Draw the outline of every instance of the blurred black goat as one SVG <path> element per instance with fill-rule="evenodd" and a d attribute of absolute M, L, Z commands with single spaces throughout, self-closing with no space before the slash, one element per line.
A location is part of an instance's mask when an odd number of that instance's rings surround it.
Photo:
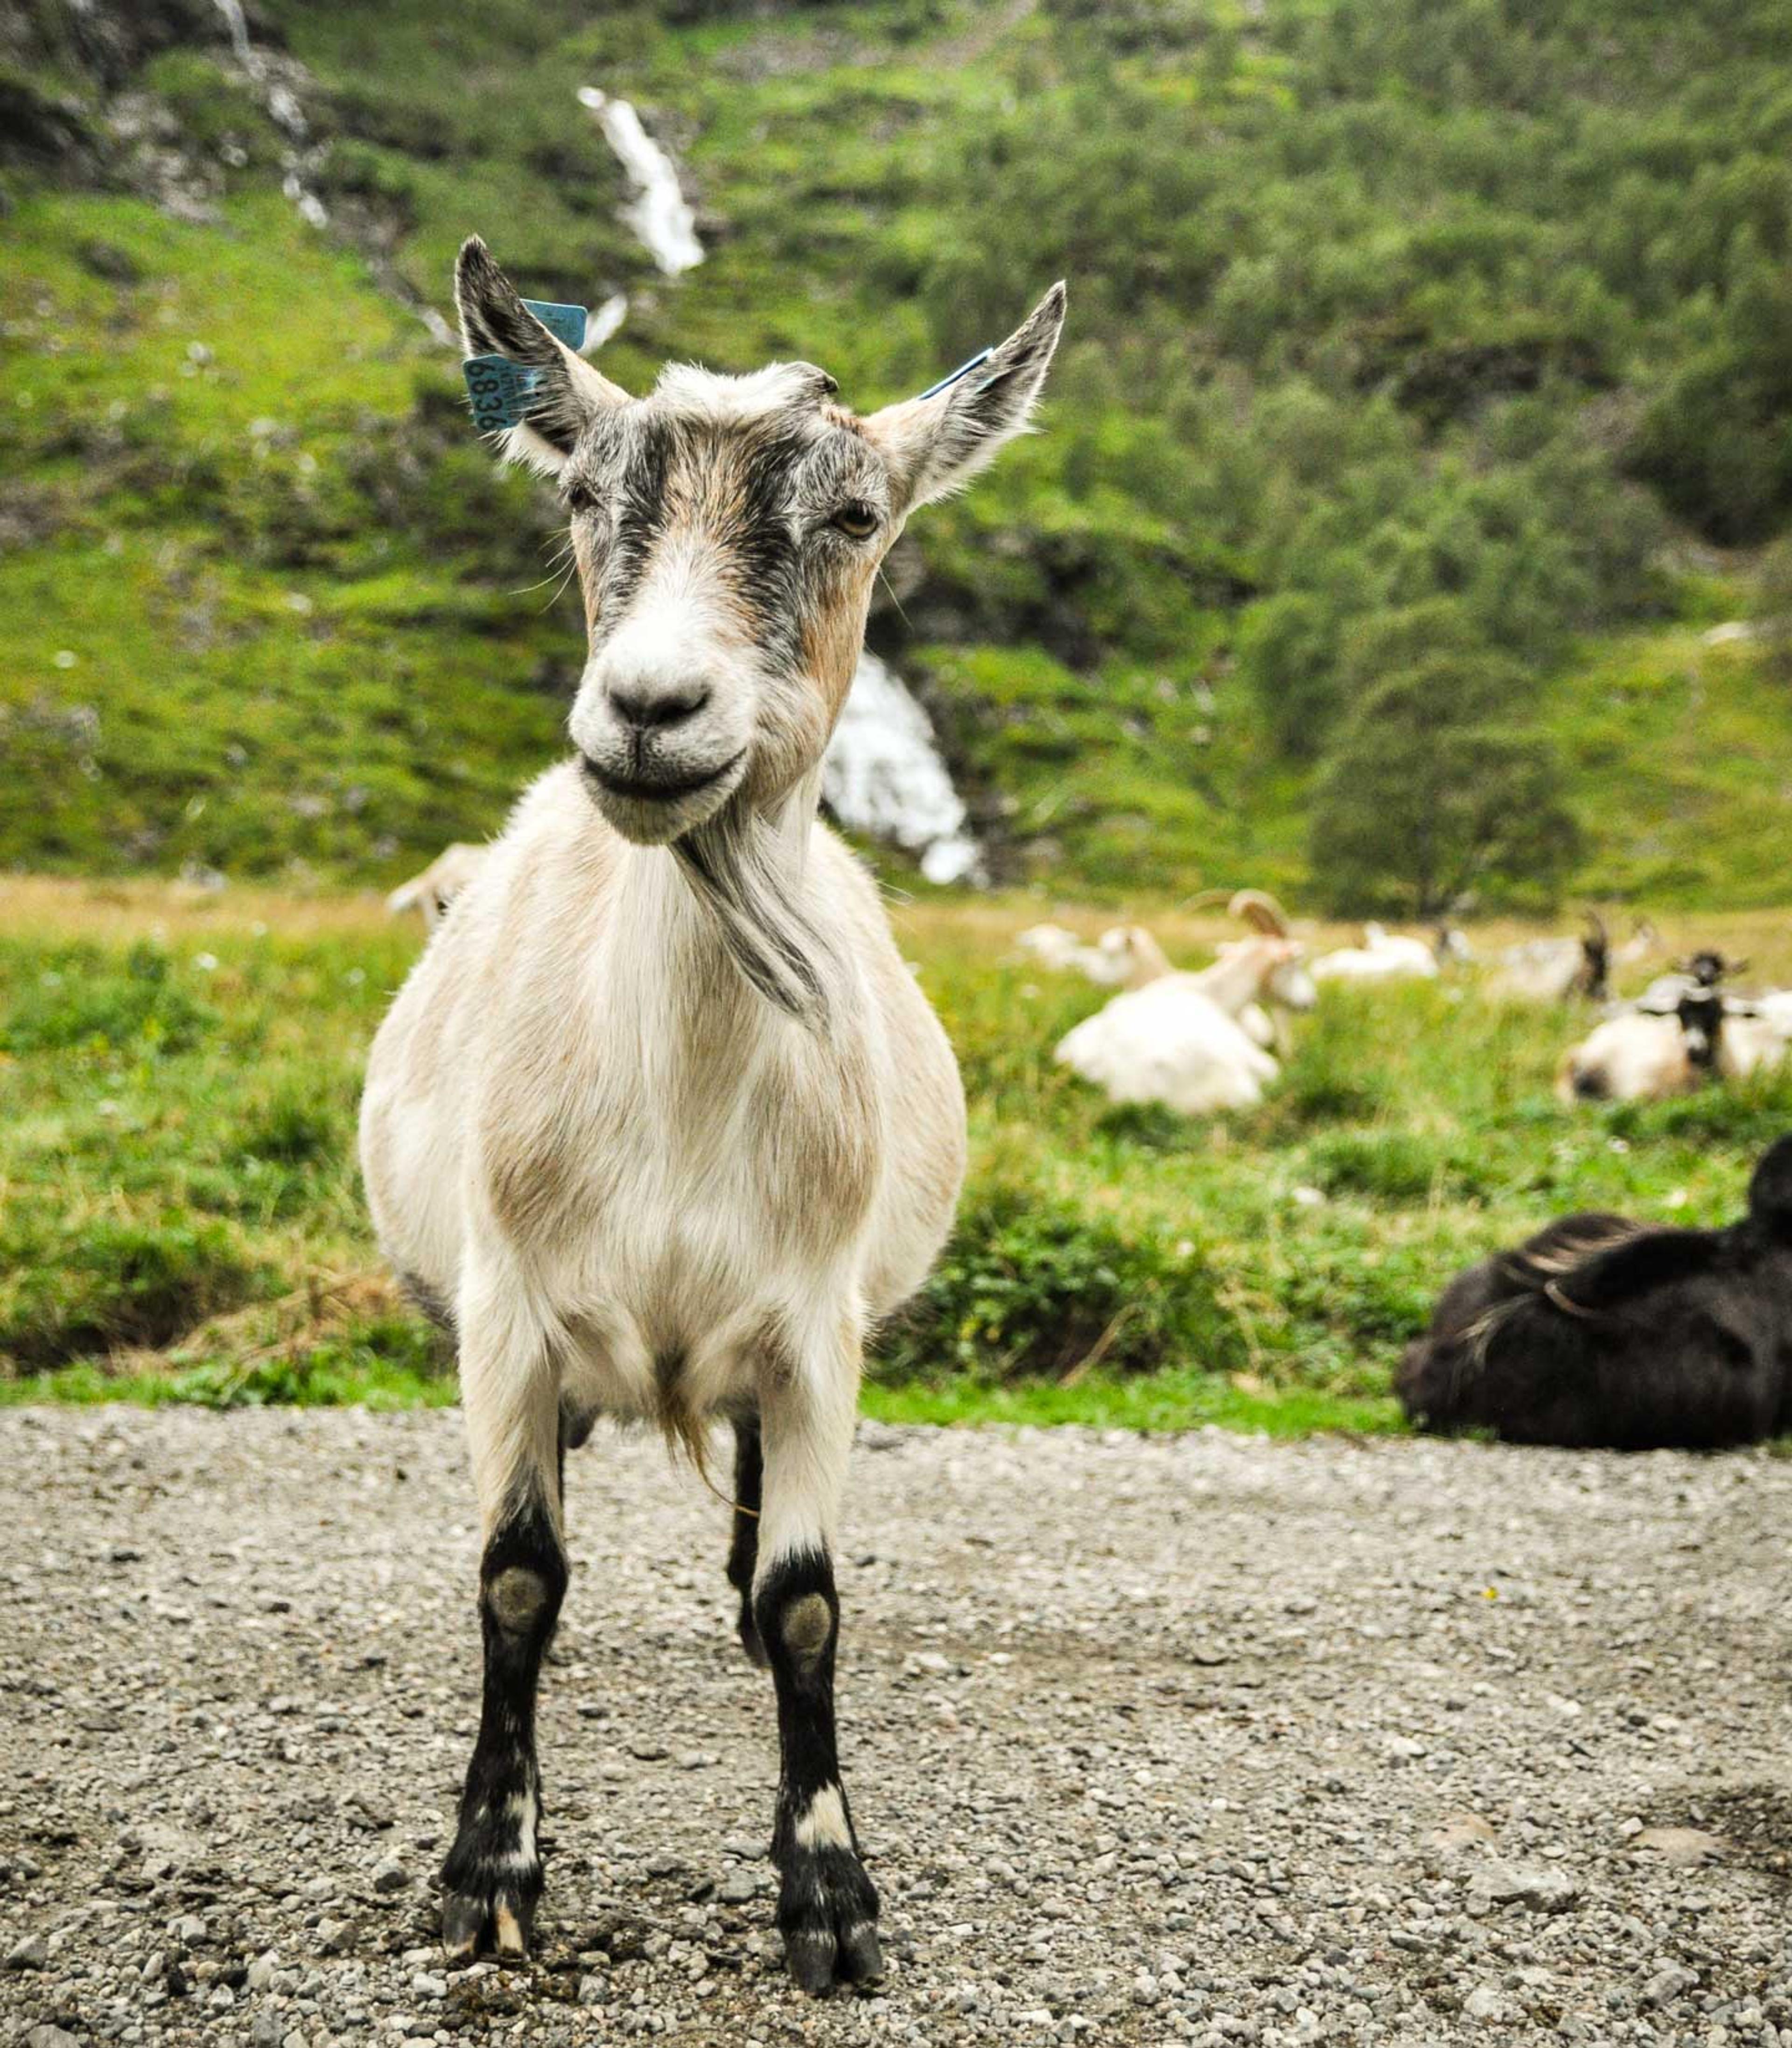
<path fill-rule="evenodd" d="M 1654 1228 L 1605 1213 L 1582 1213 L 1556 1220 L 1514 1251 L 1494 1255 L 1458 1276 L 1438 1301 L 1429 1335 L 1409 1346 L 1397 1378 L 1397 1392 L 1415 1425 L 1434 1431 L 1484 1429 L 1511 1441 L 1577 1447 L 1708 1449 L 1763 1439 L 1792 1422 L 1792 1136 L 1778 1139 L 1755 1167 L 1745 1219 L 1716 1231 Z"/>

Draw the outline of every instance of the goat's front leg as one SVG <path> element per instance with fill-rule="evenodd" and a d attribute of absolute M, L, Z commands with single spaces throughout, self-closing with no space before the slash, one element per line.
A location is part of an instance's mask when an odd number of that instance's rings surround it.
<path fill-rule="evenodd" d="M 778 1920 L 793 1976 L 805 1992 L 824 1992 L 836 1979 L 863 1982 L 882 1974 L 876 1892 L 863 1866 L 839 1768 L 832 1686 L 840 1613 L 831 1556 L 852 1435 L 859 1374 L 856 1337 L 848 1355 L 774 1364 L 767 1372 L 762 1402 L 762 1491 L 751 1604 L 756 1634 L 774 1671 L 779 1724 L 781 1775 L 771 1852 L 782 1875 Z"/>
<path fill-rule="evenodd" d="M 542 1805 L 534 1736 L 535 1703 L 541 1663 L 553 1631 L 568 1576 L 561 1539 L 560 1426 L 555 1375 L 547 1344 L 516 1310 L 494 1301 L 484 1311 L 461 1316 L 463 1396 L 484 1535 L 478 1599 L 484 1654 L 480 1724 L 462 1796 L 456 1837 L 444 1867 L 443 1942 L 450 1956 L 469 1956 L 486 1947 L 518 1956 L 526 1952 L 543 1879 L 538 1836 Z"/>

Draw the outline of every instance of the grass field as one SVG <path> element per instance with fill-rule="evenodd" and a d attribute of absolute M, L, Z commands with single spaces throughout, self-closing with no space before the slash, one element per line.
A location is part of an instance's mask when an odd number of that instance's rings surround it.
<path fill-rule="evenodd" d="M 1010 960 L 1012 935 L 1053 906 L 1017 899 L 894 907 L 901 938 L 957 1045 L 971 1102 L 973 1164 L 957 1235 L 920 1303 L 880 1336 L 865 1407 L 885 1419 L 1076 1421 L 1159 1429 L 1208 1422 L 1279 1431 L 1397 1427 L 1389 1372 L 1440 1287 L 1461 1263 L 1563 1209 L 1600 1205 L 1703 1223 L 1735 1214 L 1753 1158 L 1792 1121 L 1792 1076 L 1650 1106 L 1564 1111 L 1550 1092 L 1555 1063 L 1584 1019 L 1490 1002 L 1473 981 L 1325 995 L 1272 1095 L 1259 1109 L 1199 1124 L 1156 1110 L 1118 1110 L 1051 1063 L 1051 1046 L 1102 995 Z M 352 1158 L 355 1104 L 367 1042 L 420 941 L 373 897 L 12 879 L 0 883 L 0 1398 L 400 1403 L 452 1400 L 453 1383 L 434 1337 L 395 1297 L 369 1239 Z M 1670 929 L 1667 948 L 1711 939 L 1749 956 L 1763 979 L 1792 981 L 1792 922 L 1763 913 Z M 1175 957 L 1192 964 L 1221 925 L 1167 915 L 1152 920 Z M 1484 951 L 1511 933 L 1477 933 Z"/>

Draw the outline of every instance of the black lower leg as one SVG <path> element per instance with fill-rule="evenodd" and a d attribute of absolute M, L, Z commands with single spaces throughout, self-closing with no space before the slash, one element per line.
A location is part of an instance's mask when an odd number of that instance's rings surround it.
<path fill-rule="evenodd" d="M 779 1717 L 781 1774 L 772 1853 L 782 1875 L 778 1921 L 793 1974 L 805 1990 L 824 1991 L 836 1976 L 861 1981 L 881 1974 L 877 1893 L 863 1868 L 839 1769 L 833 1685 L 839 1609 L 830 1559 L 819 1550 L 781 1558 L 764 1574 L 753 1601 L 757 1629 L 773 1669 Z"/>
<path fill-rule="evenodd" d="M 736 1503 L 726 1575 L 739 1596 L 739 1630 L 742 1643 L 752 1662 L 763 1667 L 768 1660 L 754 1621 L 752 1588 L 757 1565 L 758 1520 L 762 1484 L 762 1459 L 759 1422 L 756 1415 L 735 1422 L 735 1453 L 732 1499 Z"/>
<path fill-rule="evenodd" d="M 485 1659 L 480 1727 L 463 1793 L 456 1838 L 444 1868 L 444 1941 L 450 1953 L 471 1953 L 484 1945 L 518 1953 L 526 1949 L 542 1880 L 538 1837 L 541 1799 L 534 1740 L 535 1701 L 541 1664 L 554 1627 L 568 1577 L 564 1555 L 546 1506 L 533 1496 L 506 1517 L 489 1539 L 481 1561 L 479 1604 Z"/>

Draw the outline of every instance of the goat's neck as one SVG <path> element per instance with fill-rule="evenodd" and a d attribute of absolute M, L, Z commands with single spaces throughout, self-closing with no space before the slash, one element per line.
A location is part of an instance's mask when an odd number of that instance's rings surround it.
<path fill-rule="evenodd" d="M 725 928 L 739 906 L 725 888 L 723 907 L 705 900 L 705 888 L 670 847 L 626 847 L 618 873 L 608 968 L 614 994 L 635 1009 L 646 1049 L 702 1046 L 713 1054 L 723 1041 L 759 1035 L 782 1014 L 749 980 Z M 787 944 L 799 937 L 818 975 L 827 977 L 832 957 L 809 913 L 814 908 L 805 886 L 809 838 L 817 812 L 820 780 L 817 767 L 771 809 L 735 819 L 713 837 L 710 865 L 731 887 L 749 869 L 739 894 L 748 926 L 777 929 L 779 917 L 794 913 L 793 929 L 781 933 Z"/>
<path fill-rule="evenodd" d="M 1251 1003 L 1258 999 L 1266 974 L 1266 964 L 1261 948 L 1254 944 L 1243 944 L 1231 952 L 1220 956 L 1197 977 L 1204 993 L 1222 1010 L 1235 1014 Z"/>

